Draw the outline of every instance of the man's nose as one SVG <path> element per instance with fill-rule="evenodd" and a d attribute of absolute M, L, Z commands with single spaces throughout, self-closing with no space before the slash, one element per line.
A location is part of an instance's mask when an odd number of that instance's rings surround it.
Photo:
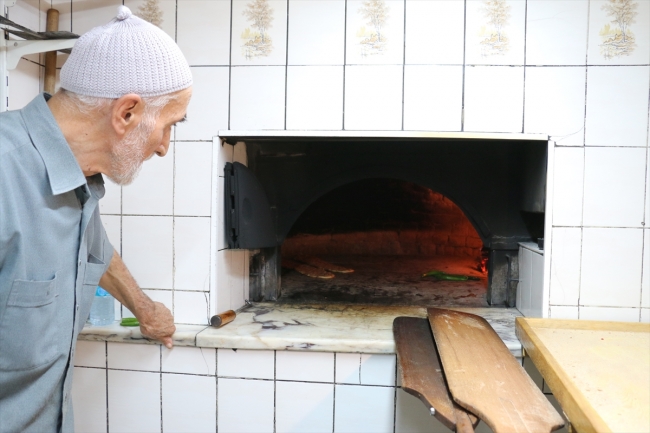
<path fill-rule="evenodd" d="M 170 135 L 166 134 L 163 139 L 161 144 L 159 146 L 155 151 L 155 154 L 160 157 L 164 157 L 167 153 L 169 148 L 170 141 L 169 136 Z"/>

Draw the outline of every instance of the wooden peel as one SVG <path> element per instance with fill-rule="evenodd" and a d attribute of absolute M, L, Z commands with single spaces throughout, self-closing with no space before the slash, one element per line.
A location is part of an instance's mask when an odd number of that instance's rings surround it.
<path fill-rule="evenodd" d="M 559 429 L 564 425 L 564 421 L 510 352 L 501 339 L 485 319 L 475 315 L 444 309 L 428 308 L 428 317 L 438 350 L 449 389 L 455 402 L 480 418 L 496 433 L 527 432 L 534 433 L 549 432 Z"/>
<path fill-rule="evenodd" d="M 44 91 L 50 94 L 54 94 L 55 90 L 56 78 L 57 51 L 45 52 L 45 63 L 44 86 Z M 47 18 L 46 29 L 49 33 L 51 31 L 53 32 L 58 31 L 59 23 L 59 11 L 55 9 L 49 9 L 47 12 Z"/>
<path fill-rule="evenodd" d="M 402 387 L 405 391 L 419 398 L 427 407 L 436 410 L 432 413 L 440 422 L 453 431 L 467 433 L 474 432 L 473 426 L 478 423 L 478 419 L 453 402 L 449 393 L 438 357 L 438 353 L 434 343 L 430 327 L 427 319 L 408 317 L 397 317 L 393 323 L 393 331 L 401 377 Z"/>

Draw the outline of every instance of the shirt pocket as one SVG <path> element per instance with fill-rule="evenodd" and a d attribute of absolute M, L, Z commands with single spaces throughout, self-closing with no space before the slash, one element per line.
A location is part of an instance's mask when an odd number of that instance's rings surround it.
<path fill-rule="evenodd" d="M 60 337 L 56 328 L 57 302 L 59 292 L 56 277 L 48 281 L 38 281 L 14 280 L 5 310 L 0 323 L 0 370 L 28 370 L 38 367 L 54 360 L 59 354 L 59 347 L 56 343 Z"/>
<path fill-rule="evenodd" d="M 91 254 L 85 266 L 85 272 L 83 282 L 82 292 L 79 313 L 78 323 L 80 328 L 79 331 L 83 328 L 84 323 L 88 319 L 97 287 L 101 278 L 105 272 L 107 267 L 105 263 Z"/>

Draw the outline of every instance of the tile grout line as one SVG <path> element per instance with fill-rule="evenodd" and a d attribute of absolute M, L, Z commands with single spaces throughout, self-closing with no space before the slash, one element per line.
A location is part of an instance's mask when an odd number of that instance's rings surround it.
<path fill-rule="evenodd" d="M 402 103 L 401 130 L 404 131 L 405 125 L 405 82 L 406 52 L 406 27 L 407 5 L 407 0 L 403 0 L 404 4 L 403 13 L 403 45 L 402 68 Z"/>
<path fill-rule="evenodd" d="M 334 370 L 333 374 L 334 374 L 332 387 L 333 385 L 333 395 L 332 402 L 333 400 L 332 422 L 332 433 L 335 433 L 336 411 L 336 362 L 337 364 L 336 358 L 337 354 L 338 353 L 334 352 L 333 365 L 334 363 Z"/>
<path fill-rule="evenodd" d="M 464 8 L 463 15 L 464 13 L 463 24 L 463 51 L 462 74 L 462 78 L 461 107 L 461 124 L 460 131 L 463 132 L 465 125 L 465 97 L 466 75 L 466 56 L 467 34 L 467 0 L 464 0 Z"/>
<path fill-rule="evenodd" d="M 346 83 L 347 59 L 347 22 L 348 4 L 348 0 L 344 0 L 344 22 L 343 55 L 343 82 L 342 109 L 342 130 L 345 130 L 345 107 L 346 97 L 345 99 Z"/>
<path fill-rule="evenodd" d="M 277 432 L 276 420 L 277 410 L 277 351 L 275 350 L 273 351 L 274 359 L 274 367 L 273 390 L 273 433 Z"/>
<path fill-rule="evenodd" d="M 523 73 L 523 80 L 522 103 L 522 119 L 521 132 L 524 133 L 525 129 L 525 121 L 526 99 L 526 84 L 527 50 L 527 29 L 528 19 L 527 12 L 528 0 L 526 0 L 524 8 L 524 38 Z"/>
<path fill-rule="evenodd" d="M 284 101 L 284 125 L 283 129 L 286 130 L 287 128 L 287 116 L 288 94 L 288 69 L 289 65 L 288 61 L 289 49 L 289 22 L 290 18 L 289 14 L 290 4 L 290 0 L 286 0 L 286 19 L 287 17 L 285 41 L 285 78 Z"/>

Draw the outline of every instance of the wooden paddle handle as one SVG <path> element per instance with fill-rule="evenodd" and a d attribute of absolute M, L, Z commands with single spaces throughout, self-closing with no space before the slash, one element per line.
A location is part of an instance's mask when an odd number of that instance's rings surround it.
<path fill-rule="evenodd" d="M 224 312 L 213 316 L 210 321 L 210 325 L 216 328 L 219 328 L 233 321 L 236 316 L 236 312 L 232 310 L 228 310 Z"/>
<path fill-rule="evenodd" d="M 456 419 L 456 433 L 474 433 L 474 429 L 471 421 L 469 417 L 467 412 L 463 410 L 455 409 Z"/>
<path fill-rule="evenodd" d="M 45 52 L 45 64 L 44 87 L 44 91 L 50 94 L 54 94 L 56 81 L 57 51 Z M 47 16 L 46 31 L 58 31 L 59 25 L 59 11 L 55 9 L 49 9 L 47 12 Z"/>

